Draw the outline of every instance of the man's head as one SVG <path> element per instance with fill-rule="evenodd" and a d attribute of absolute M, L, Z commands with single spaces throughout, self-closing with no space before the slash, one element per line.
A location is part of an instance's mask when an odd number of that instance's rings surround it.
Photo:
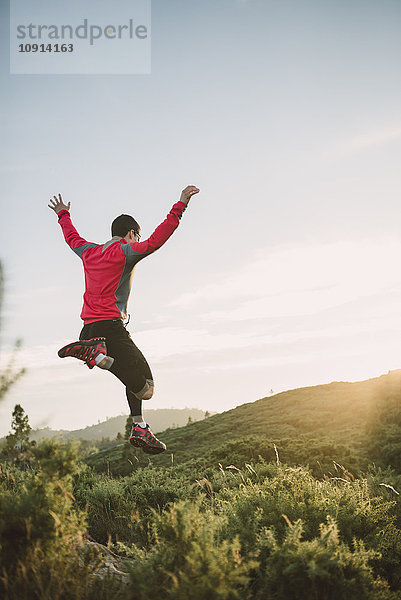
<path fill-rule="evenodd" d="M 135 233 L 138 238 L 140 237 L 140 226 L 132 216 L 123 214 L 114 219 L 112 223 L 111 228 L 111 232 L 112 236 L 119 236 L 125 238 L 131 230 Z"/>

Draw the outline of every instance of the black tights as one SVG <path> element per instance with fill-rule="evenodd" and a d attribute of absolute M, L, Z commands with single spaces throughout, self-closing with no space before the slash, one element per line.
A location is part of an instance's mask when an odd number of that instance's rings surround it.
<path fill-rule="evenodd" d="M 81 331 L 79 338 L 80 340 L 89 339 L 96 337 L 106 337 L 107 355 L 114 358 L 114 362 L 109 371 L 115 375 L 126 387 L 126 395 L 130 409 L 131 415 L 137 417 L 142 415 L 142 400 L 138 399 L 134 394 L 139 392 L 146 386 L 147 380 L 154 380 L 149 366 L 144 356 L 134 343 L 129 333 L 125 328 L 121 319 L 99 321 L 85 325 Z"/>

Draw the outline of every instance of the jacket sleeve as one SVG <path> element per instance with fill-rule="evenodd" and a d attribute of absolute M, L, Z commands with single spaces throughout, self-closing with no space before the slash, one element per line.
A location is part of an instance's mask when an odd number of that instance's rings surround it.
<path fill-rule="evenodd" d="M 65 210 L 61 210 L 58 214 L 58 220 L 63 232 L 64 237 L 66 242 L 74 252 L 76 254 L 82 259 L 83 252 L 88 248 L 96 246 L 96 244 L 87 241 L 79 235 L 77 231 L 72 223 L 69 211 Z"/>
<path fill-rule="evenodd" d="M 128 256 L 135 257 L 139 260 L 159 249 L 170 237 L 178 226 L 182 215 L 188 205 L 180 201 L 175 203 L 165 219 L 155 230 L 148 239 L 141 242 L 133 242 L 122 246 L 124 252 Z"/>

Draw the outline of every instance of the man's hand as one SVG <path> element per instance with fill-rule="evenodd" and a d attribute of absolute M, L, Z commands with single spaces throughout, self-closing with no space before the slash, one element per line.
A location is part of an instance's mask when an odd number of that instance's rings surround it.
<path fill-rule="evenodd" d="M 181 194 L 180 201 L 186 204 L 187 205 L 192 196 L 200 191 L 197 187 L 193 186 L 187 186 L 182 192 Z"/>
<path fill-rule="evenodd" d="M 47 206 L 50 208 L 57 214 L 62 210 L 66 210 L 69 211 L 71 203 L 69 201 L 67 206 L 63 203 L 61 194 L 60 193 L 58 199 L 57 196 L 53 196 L 54 200 L 50 198 L 50 203 L 52 203 Z"/>

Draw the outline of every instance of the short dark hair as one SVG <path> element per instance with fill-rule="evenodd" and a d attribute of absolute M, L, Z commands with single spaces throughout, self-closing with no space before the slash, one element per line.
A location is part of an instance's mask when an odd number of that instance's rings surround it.
<path fill-rule="evenodd" d="M 132 216 L 123 214 L 115 218 L 111 226 L 111 232 L 112 236 L 116 236 L 125 237 L 130 230 L 134 230 L 138 234 L 140 231 L 140 226 Z"/>

